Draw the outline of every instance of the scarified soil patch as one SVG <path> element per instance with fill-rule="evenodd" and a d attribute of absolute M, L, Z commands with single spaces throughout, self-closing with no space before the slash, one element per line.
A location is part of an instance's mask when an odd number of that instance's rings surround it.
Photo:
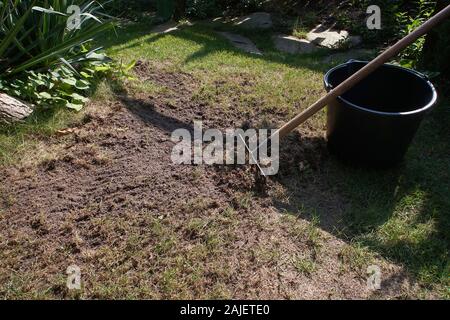
<path fill-rule="evenodd" d="M 64 144 L 62 150 L 55 159 L 45 160 L 38 167 L 2 168 L 0 176 L 0 271 L 0 296 L 5 297 L 34 297 L 47 296 L 61 298 L 80 296 L 87 298 L 232 298 L 284 299 L 291 298 L 363 298 L 371 296 L 395 297 L 413 294 L 413 288 L 401 268 L 374 256 L 360 265 L 349 264 L 353 253 L 345 249 L 347 244 L 319 228 L 317 224 L 285 211 L 293 206 L 288 198 L 314 194 L 319 189 L 319 196 L 327 195 L 325 179 L 299 181 L 296 177 L 307 171 L 321 176 L 320 168 L 327 159 L 321 132 L 300 131 L 282 146 L 282 171 L 279 177 L 268 180 L 265 194 L 255 189 L 255 169 L 248 166 L 231 167 L 174 165 L 170 158 L 173 143 L 170 139 L 171 131 L 180 128 L 191 128 L 193 119 L 203 119 L 206 127 L 223 128 L 238 126 L 247 120 L 238 113 L 223 112 L 217 107 L 199 102 L 192 97 L 199 83 L 187 73 L 166 72 L 140 63 L 136 72 L 143 81 L 152 81 L 169 88 L 170 92 L 159 95 L 120 95 L 106 106 L 90 106 L 91 113 L 83 123 L 68 135 L 51 139 L 48 146 Z M 375 294 L 367 289 L 365 268 L 372 263 L 381 265 L 388 280 L 381 291 Z M 65 286 L 65 270 L 71 264 L 77 264 L 82 270 L 83 291 L 79 293 L 68 292 Z M 334 197 L 331 205 L 339 208 L 341 199 Z M 255 123 L 263 120 L 262 113 Z"/>

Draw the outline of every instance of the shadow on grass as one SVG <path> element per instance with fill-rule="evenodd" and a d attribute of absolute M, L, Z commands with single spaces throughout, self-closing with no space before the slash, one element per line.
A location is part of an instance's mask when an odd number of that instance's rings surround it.
<path fill-rule="evenodd" d="M 118 96 L 119 100 L 134 114 L 141 118 L 144 122 L 148 124 L 156 127 L 165 132 L 169 135 L 177 129 L 184 129 L 188 130 L 192 135 L 194 131 L 193 125 L 181 121 L 176 118 L 165 115 L 159 112 L 155 109 L 154 105 L 148 102 L 138 99 L 127 96 Z"/>
<path fill-rule="evenodd" d="M 274 35 L 273 31 L 267 30 L 261 30 L 254 32 L 236 27 L 224 25 L 219 26 L 213 29 L 207 24 L 200 24 L 189 28 L 185 28 L 177 32 L 171 33 L 173 36 L 202 45 L 202 49 L 188 56 L 183 62 L 187 64 L 207 57 L 218 52 L 227 51 L 259 61 L 283 64 L 290 67 L 299 68 L 306 68 L 314 71 L 325 72 L 327 68 L 321 61 L 331 51 L 327 49 L 320 49 L 317 53 L 296 55 L 281 52 L 275 49 L 271 40 L 267 41 Z M 233 32 L 247 37 L 255 43 L 255 45 L 263 52 L 262 56 L 244 52 L 236 48 L 217 32 Z"/>
<path fill-rule="evenodd" d="M 109 48 L 126 43 L 130 41 L 141 37 L 149 34 L 150 30 L 155 26 L 156 22 L 155 15 L 150 14 L 141 16 L 137 21 L 125 21 L 118 24 L 114 30 L 108 32 L 100 39 L 98 38 L 95 40 L 105 48 Z"/>
<path fill-rule="evenodd" d="M 192 123 L 186 123 L 174 117 L 169 116 L 157 111 L 154 105 L 147 100 L 136 98 L 128 94 L 128 90 L 120 80 L 116 79 L 112 79 L 107 83 L 112 93 L 113 92 L 116 99 L 122 103 L 127 109 L 148 125 L 156 127 L 169 135 L 176 129 L 186 129 L 193 134 L 194 130 Z"/>
<path fill-rule="evenodd" d="M 62 107 L 56 107 L 47 109 L 41 108 L 34 112 L 24 121 L 8 125 L 4 124 L 0 125 L 0 165 L 7 165 L 15 163 L 22 157 L 22 151 L 27 149 L 38 140 L 45 140 L 57 130 L 67 126 L 77 123 L 82 117 Z"/>
<path fill-rule="evenodd" d="M 449 188 L 450 148 L 448 120 L 449 121 L 448 102 L 443 102 L 423 123 L 403 163 L 397 167 L 387 170 L 379 170 L 364 168 L 357 168 L 341 163 L 332 156 L 322 162 L 321 167 L 301 173 L 295 168 L 277 178 L 286 188 L 290 196 L 289 204 L 278 204 L 278 208 L 292 214 L 309 220 L 318 215 L 322 229 L 349 242 L 362 244 L 387 259 L 405 266 L 410 273 L 424 285 L 441 284 L 444 288 L 449 285 L 450 267 L 449 259 L 450 239 L 450 192 Z M 296 145 L 290 145 L 286 149 L 295 149 Z M 324 140 L 312 142 L 322 144 Z"/>
<path fill-rule="evenodd" d="M 34 112 L 24 121 L 15 123 L 10 125 L 4 123 L 0 128 L 0 134 L 6 135 L 16 133 L 36 133 L 40 132 L 44 133 L 50 122 L 52 122 L 59 111 L 58 108 L 50 108 L 48 109 L 41 109 L 36 112 Z"/>
<path fill-rule="evenodd" d="M 258 32 L 254 32 L 238 27 L 222 24 L 213 25 L 205 22 L 199 22 L 191 26 L 181 26 L 178 30 L 167 33 L 152 34 L 151 31 L 154 25 L 152 16 L 148 18 L 138 22 L 130 24 L 116 30 L 116 34 L 111 33 L 98 42 L 107 49 L 116 46 L 121 46 L 119 50 L 127 50 L 140 47 L 142 42 L 137 40 L 145 36 L 152 35 L 148 38 L 141 39 L 149 43 L 154 43 L 163 38 L 169 36 L 178 38 L 201 45 L 201 49 L 190 55 L 184 59 L 184 63 L 187 64 L 205 58 L 214 53 L 226 51 L 257 60 L 279 63 L 287 65 L 291 67 L 306 68 L 315 71 L 325 72 L 327 68 L 321 61 L 324 57 L 330 54 L 330 49 L 321 49 L 317 53 L 297 55 L 280 52 L 274 48 L 272 41 L 266 41 L 271 38 L 274 32 L 270 30 L 258 30 Z M 263 53 L 263 55 L 257 55 L 244 52 L 236 48 L 219 34 L 218 31 L 226 31 L 238 33 L 250 38 Z"/>
<path fill-rule="evenodd" d="M 450 271 L 449 259 L 450 237 L 450 196 L 449 183 L 450 151 L 447 102 L 441 104 L 430 117 L 425 120 L 412 145 L 403 164 L 394 169 L 382 171 L 351 167 L 340 163 L 333 157 L 319 161 L 317 168 L 302 168 L 301 172 L 289 164 L 281 163 L 289 169 L 277 178 L 286 188 L 291 197 L 289 203 L 278 203 L 274 200 L 278 207 L 296 215 L 302 215 L 305 210 L 319 215 L 321 228 L 345 240 L 359 243 L 368 247 L 388 259 L 405 266 L 415 278 L 419 279 L 423 284 L 448 284 Z M 271 31 L 253 33 L 241 30 L 237 32 L 252 39 L 265 54 L 260 56 L 244 53 L 233 47 L 209 26 L 199 24 L 170 33 L 170 36 L 176 37 L 199 44 L 202 48 L 184 59 L 184 63 L 190 63 L 220 51 L 231 51 L 236 54 L 263 61 L 281 63 L 291 67 L 306 68 L 317 71 L 325 71 L 330 67 L 320 62 L 326 51 L 311 55 L 296 56 L 277 52 L 270 41 Z M 140 37 L 150 32 L 150 27 L 141 23 L 129 30 L 125 37 L 121 36 L 113 43 L 114 45 L 130 41 L 130 37 Z M 305 144 L 320 146 L 319 149 L 304 150 L 304 154 L 326 155 L 324 139 L 318 138 L 313 140 L 300 137 Z M 164 121 L 171 123 L 172 119 L 161 119 L 154 112 L 151 106 L 147 106 L 145 111 L 137 111 L 139 115 L 152 123 Z M 160 34 L 146 39 L 147 42 L 155 42 L 168 35 Z M 287 148 L 298 148 L 299 139 L 295 136 L 290 143 Z M 221 26 L 216 31 L 235 31 L 235 28 Z M 127 100 L 125 102 L 133 109 L 137 101 Z M 140 44 L 136 41 L 125 48 L 131 48 Z M 305 164 L 315 163 L 315 160 L 306 159 Z M 186 124 L 176 123 L 176 127 L 181 127 Z M 176 128 L 170 125 L 165 130 Z"/>

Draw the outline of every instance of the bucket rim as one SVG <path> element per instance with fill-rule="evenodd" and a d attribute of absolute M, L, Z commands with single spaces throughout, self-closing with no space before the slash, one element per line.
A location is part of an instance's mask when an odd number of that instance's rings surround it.
<path fill-rule="evenodd" d="M 428 77 L 421 73 L 415 70 L 392 64 L 385 63 L 381 67 L 395 68 L 407 72 L 416 77 L 420 78 L 427 83 L 432 92 L 432 97 L 429 103 L 422 107 L 410 111 L 402 112 L 386 112 L 374 110 L 369 108 L 357 105 L 342 97 L 342 95 L 337 97 L 340 101 L 356 109 L 363 111 L 380 115 L 391 116 L 397 116 L 410 115 L 422 113 L 427 110 L 432 108 L 436 104 L 438 97 L 437 90 L 428 78 Z M 346 66 L 351 63 L 359 63 L 367 65 L 369 61 L 350 60 L 350 61 L 341 64 L 334 67 L 327 72 L 324 76 L 324 81 L 325 87 L 328 91 L 333 88 L 329 82 L 329 78 L 331 74 L 337 70 Z"/>

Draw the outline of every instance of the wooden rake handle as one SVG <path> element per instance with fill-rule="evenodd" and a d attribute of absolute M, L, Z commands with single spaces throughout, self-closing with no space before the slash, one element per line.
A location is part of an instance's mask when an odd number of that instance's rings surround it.
<path fill-rule="evenodd" d="M 430 30 L 450 16 L 450 5 L 449 5 L 435 15 L 426 22 L 385 51 L 361 69 L 317 101 L 304 111 L 295 117 L 277 130 L 276 134 L 278 134 L 280 139 L 288 134 L 298 126 L 307 120 L 339 96 L 343 94 L 353 87 L 366 77 L 392 58 L 419 38 L 429 32 Z"/>

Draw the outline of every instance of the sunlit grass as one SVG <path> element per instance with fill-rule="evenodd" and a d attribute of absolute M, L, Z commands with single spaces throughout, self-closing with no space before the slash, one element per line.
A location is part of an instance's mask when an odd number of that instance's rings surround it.
<path fill-rule="evenodd" d="M 419 282 L 444 297 L 449 297 L 450 195 L 449 187 L 450 147 L 448 121 L 448 101 L 443 101 L 440 107 L 425 121 L 408 154 L 405 164 L 395 170 L 379 171 L 353 168 L 342 165 L 332 158 L 324 164 L 323 179 L 328 179 L 331 190 L 347 200 L 342 231 L 335 234 L 350 243 L 340 254 L 343 264 L 362 273 L 375 254 L 403 266 Z M 226 110 L 237 110 L 243 113 L 259 112 L 278 113 L 286 120 L 307 107 L 324 93 L 322 82 L 323 73 L 330 67 L 322 62 L 323 53 L 296 56 L 277 52 L 270 40 L 270 32 L 253 33 L 241 31 L 253 40 L 264 53 L 262 57 L 245 54 L 235 49 L 211 28 L 200 24 L 165 35 L 150 34 L 151 22 L 147 19 L 117 30 L 117 36 L 112 33 L 106 36 L 103 42 L 110 56 L 125 63 L 135 60 L 145 60 L 168 71 L 182 71 L 193 75 L 199 85 L 194 90 L 192 99 L 216 105 Z M 189 297 L 187 287 L 194 286 L 203 273 L 201 264 L 208 256 L 211 260 L 226 241 L 226 232 L 219 232 L 217 225 L 231 225 L 236 222 L 234 210 L 229 208 L 211 224 L 195 217 L 187 222 L 184 232 L 198 236 L 201 241 L 187 253 L 176 251 L 177 236 L 171 228 L 156 220 L 148 223 L 155 240 L 155 250 L 161 258 L 161 264 L 168 263 L 167 269 L 159 276 L 163 297 Z M 11 164 L 24 157 L 44 139 L 59 129 L 78 121 L 84 115 L 62 110 L 52 112 L 38 113 L 22 124 L 0 127 L 0 165 Z M 161 297 L 150 288 L 143 292 L 132 292 L 133 285 L 120 268 L 113 275 L 105 272 L 106 283 L 92 283 L 97 297 L 137 297 L 142 296 Z M 322 245 L 320 215 L 328 214 L 319 211 L 319 216 L 314 216 L 308 228 L 298 228 L 290 230 L 293 239 L 307 242 L 313 251 L 319 251 Z M 128 89 L 138 93 L 157 94 L 170 90 L 154 83 L 137 81 L 128 83 Z M 321 263 L 301 256 L 295 263 L 298 271 L 312 276 Z M 107 83 L 102 83 L 92 98 L 97 103 L 108 101 L 115 93 Z M 319 136 L 324 134 L 326 112 L 321 112 L 307 123 Z M 237 208 L 248 209 L 254 195 L 250 193 L 236 194 Z M 262 260 L 276 260 L 280 253 L 261 247 L 256 256 Z M 205 204 L 201 198 L 185 204 L 183 211 L 190 212 L 201 210 Z M 118 256 L 125 255 L 125 250 L 105 250 L 104 267 Z M 220 281 L 211 293 L 211 297 L 229 297 L 225 287 Z M 99 221 L 107 233 L 116 228 L 118 220 Z M 128 251 L 136 247 L 134 234 L 139 232 L 139 227 L 129 231 Z M 214 265 L 222 280 L 226 278 L 226 269 Z M 245 90 L 241 84 L 251 82 L 251 89 Z M 217 80 L 223 82 L 218 91 L 216 84 Z M 144 277 L 146 269 L 139 276 Z"/>

